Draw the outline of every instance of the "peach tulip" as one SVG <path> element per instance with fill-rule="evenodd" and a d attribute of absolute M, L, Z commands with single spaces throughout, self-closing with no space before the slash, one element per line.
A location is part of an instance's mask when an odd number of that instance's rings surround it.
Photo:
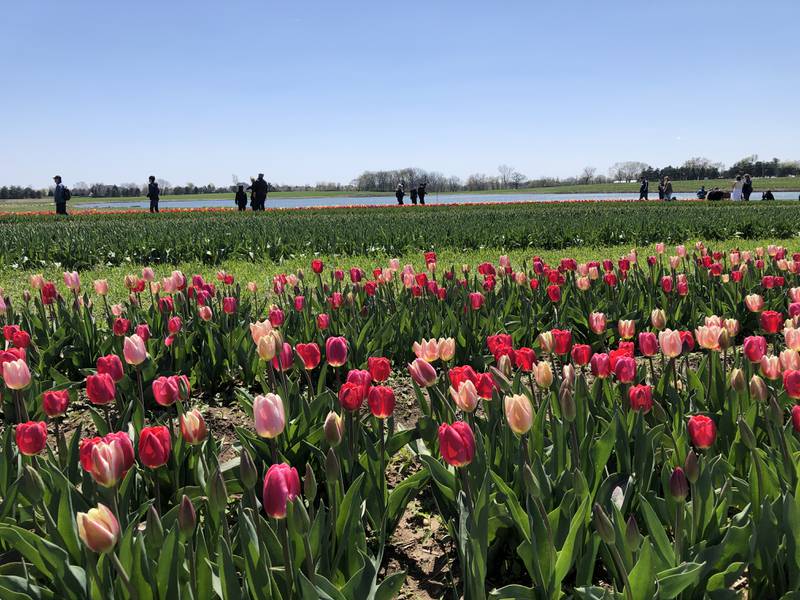
<path fill-rule="evenodd" d="M 108 294 L 109 287 L 107 279 L 100 279 L 93 282 L 94 289 L 97 294 L 101 296 L 104 296 Z"/>
<path fill-rule="evenodd" d="M 782 373 L 780 358 L 777 356 L 765 356 L 760 359 L 760 369 L 763 376 L 771 380 L 776 380 L 780 378 Z"/>
<path fill-rule="evenodd" d="M 504 404 L 506 419 L 511 430 L 518 435 L 523 435 L 529 431 L 532 425 L 533 417 L 533 410 L 532 405 L 528 397 L 522 394 L 513 394 L 505 397 Z"/>
<path fill-rule="evenodd" d="M 479 399 L 478 393 L 473 382 L 469 380 L 461 381 L 458 390 L 450 386 L 449 390 L 451 397 L 459 409 L 466 413 L 471 413 L 476 409 Z"/>
<path fill-rule="evenodd" d="M 421 342 L 414 342 L 412 346 L 412 350 L 417 358 L 424 360 L 427 362 L 435 362 L 439 357 L 438 343 L 436 339 L 427 340 L 423 338 Z"/>
<path fill-rule="evenodd" d="M 95 508 L 90 509 L 87 513 L 79 512 L 76 517 L 79 537 L 90 550 L 97 553 L 107 553 L 113 550 L 120 537 L 120 526 L 113 512 L 101 503 Z"/>
<path fill-rule="evenodd" d="M 674 358 L 681 355 L 682 351 L 682 339 L 679 331 L 669 329 L 659 332 L 659 345 L 664 355 L 668 358 Z"/>

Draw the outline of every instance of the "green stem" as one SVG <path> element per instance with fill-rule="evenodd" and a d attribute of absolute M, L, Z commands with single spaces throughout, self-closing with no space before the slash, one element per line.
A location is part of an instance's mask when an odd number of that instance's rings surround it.
<path fill-rule="evenodd" d="M 128 575 L 115 552 L 111 551 L 109 555 L 111 561 L 114 565 L 120 578 L 125 586 L 131 599 L 133 600 L 137 600 L 138 596 L 136 588 L 132 584 Z"/>

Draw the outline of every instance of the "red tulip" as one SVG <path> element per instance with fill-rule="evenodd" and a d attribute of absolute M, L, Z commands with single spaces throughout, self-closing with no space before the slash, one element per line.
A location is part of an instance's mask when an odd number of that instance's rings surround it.
<path fill-rule="evenodd" d="M 783 384 L 788 396 L 793 399 L 800 399 L 800 370 L 788 370 L 783 373 Z"/>
<path fill-rule="evenodd" d="M 3 326 L 3 335 L 6 341 L 12 341 L 15 334 L 21 331 L 20 326 L 11 324 L 13 325 L 7 325 Z"/>
<path fill-rule="evenodd" d="M 523 347 L 515 350 L 514 361 L 518 368 L 524 372 L 529 373 L 533 370 L 533 366 L 537 359 L 536 355 L 533 349 L 527 347 Z"/>
<path fill-rule="evenodd" d="M 624 383 L 630 383 L 636 378 L 636 363 L 634 359 L 628 356 L 620 356 L 616 361 L 614 368 L 614 374 L 619 382 Z"/>
<path fill-rule="evenodd" d="M 551 302 L 556 303 L 561 300 L 561 288 L 557 285 L 553 284 L 548 286 L 547 291 L 547 295 Z"/>
<path fill-rule="evenodd" d="M 43 405 L 43 410 L 48 417 L 53 418 L 63 416 L 67 410 L 69 402 L 69 392 L 66 390 L 50 390 L 44 392 L 42 397 Z"/>
<path fill-rule="evenodd" d="M 780 312 L 769 310 L 761 313 L 760 318 L 760 326 L 767 334 L 774 334 L 778 332 L 783 322 L 783 318 Z"/>
<path fill-rule="evenodd" d="M 371 413 L 377 418 L 384 419 L 390 416 L 393 412 L 395 405 L 395 396 L 393 390 L 387 386 L 374 386 L 369 389 L 367 400 Z"/>
<path fill-rule="evenodd" d="M 264 479 L 262 496 L 264 509 L 268 516 L 278 519 L 286 518 L 286 509 L 288 502 L 292 501 L 300 495 L 300 480 L 296 469 L 284 463 L 270 465 Z"/>
<path fill-rule="evenodd" d="M 80 440 L 79 455 L 82 468 L 91 475 L 95 482 L 105 487 L 112 487 L 122 480 L 129 469 L 133 466 L 134 460 L 133 446 L 128 435 L 123 432 L 112 432 L 102 438 L 98 437 Z"/>
<path fill-rule="evenodd" d="M 591 357 L 590 364 L 591 371 L 594 376 L 598 378 L 605 379 L 611 375 L 611 369 L 609 355 L 605 353 L 598 353 L 600 354 L 595 354 Z"/>
<path fill-rule="evenodd" d="M 301 295 L 294 296 L 293 302 L 295 311 L 300 312 L 304 311 L 305 303 L 305 297 Z"/>
<path fill-rule="evenodd" d="M 144 427 L 140 433 L 139 442 L 139 457 L 142 463 L 146 466 L 154 469 L 164 465 L 169 459 L 171 451 L 171 440 L 168 428 L 164 426 L 155 426 L 151 427 Z"/>
<path fill-rule="evenodd" d="M 687 426 L 688 431 L 693 445 L 698 448 L 703 449 L 711 447 L 715 441 L 716 435 L 716 427 L 714 421 L 706 415 L 695 415 L 690 417 Z"/>
<path fill-rule="evenodd" d="M 572 342 L 572 333 L 568 330 L 553 329 L 551 332 L 555 345 L 554 350 L 557 355 L 565 355 L 569 353 Z"/>
<path fill-rule="evenodd" d="M 486 339 L 487 346 L 490 352 L 494 354 L 496 349 L 501 346 L 506 346 L 513 347 L 513 342 L 511 336 L 507 334 L 488 335 Z"/>
<path fill-rule="evenodd" d="M 300 343 L 296 345 L 295 350 L 303 363 L 305 370 L 312 370 L 318 366 L 321 360 L 321 354 L 319 346 L 314 342 L 306 344 Z"/>
<path fill-rule="evenodd" d="M 652 388 L 648 385 L 634 385 L 629 390 L 629 396 L 630 406 L 632 410 L 637 411 L 649 412 L 653 405 L 652 394 Z"/>
<path fill-rule="evenodd" d="M 280 327 L 284 323 L 285 317 L 284 312 L 279 308 L 272 308 L 269 312 L 268 317 L 270 322 L 273 327 Z"/>
<path fill-rule="evenodd" d="M 791 411 L 791 417 L 793 428 L 795 432 L 800 433 L 800 405 L 795 405 Z"/>
<path fill-rule="evenodd" d="M 168 313 L 172 312 L 174 309 L 174 302 L 172 296 L 166 296 L 160 297 L 158 303 L 160 311 Z"/>
<path fill-rule="evenodd" d="M 391 373 L 391 363 L 386 357 L 368 357 L 368 367 L 372 380 L 376 382 L 382 382 L 387 380 Z"/>
<path fill-rule="evenodd" d="M 491 400 L 493 396 L 493 390 L 497 387 L 491 374 L 489 373 L 480 373 L 475 375 L 475 379 L 474 384 L 479 396 L 484 399 Z"/>
<path fill-rule="evenodd" d="M 21 348 L 25 349 L 29 347 L 31 340 L 30 335 L 25 331 L 20 330 L 14 333 L 12 339 L 13 345 L 17 348 Z"/>
<path fill-rule="evenodd" d="M 151 337 L 151 332 L 147 323 L 142 323 L 135 327 L 135 332 L 143 341 L 146 344 Z"/>
<path fill-rule="evenodd" d="M 121 359 L 115 354 L 111 354 L 99 357 L 96 362 L 97 374 L 108 374 L 115 382 L 119 382 L 124 376 L 124 370 Z"/>
<path fill-rule="evenodd" d="M 444 423 L 439 427 L 438 434 L 441 456 L 449 464 L 455 467 L 461 467 L 470 464 L 474 456 L 475 450 L 475 441 L 473 433 L 469 425 L 462 421 L 457 421 L 451 425 Z"/>
<path fill-rule="evenodd" d="M 338 367 L 342 366 L 347 362 L 348 352 L 347 340 L 343 337 L 329 337 L 326 341 L 326 360 L 331 367 Z"/>
<path fill-rule="evenodd" d="M 175 315 L 168 320 L 168 330 L 171 335 L 175 335 L 181 331 L 182 325 L 182 320 L 179 316 Z"/>
<path fill-rule="evenodd" d="M 749 336 L 744 339 L 743 346 L 743 351 L 749 362 L 758 363 L 765 354 L 766 352 L 766 341 L 764 337 L 760 336 Z"/>
<path fill-rule="evenodd" d="M 281 346 L 280 350 L 273 359 L 272 362 L 273 367 L 278 371 L 284 372 L 292 368 L 294 359 L 292 347 L 289 343 L 285 342 Z"/>
<path fill-rule="evenodd" d="M 313 272 L 319 275 L 322 271 L 324 266 L 322 261 L 318 259 L 315 259 L 311 261 L 311 267 Z"/>
<path fill-rule="evenodd" d="M 113 331 L 114 335 L 118 336 L 122 336 L 126 335 L 130 328 L 130 320 L 120 317 L 119 317 L 114 320 L 113 325 Z"/>
<path fill-rule="evenodd" d="M 316 321 L 318 329 L 323 331 L 329 328 L 330 324 L 330 318 L 327 314 L 323 313 L 318 315 L 317 316 Z"/>
<path fill-rule="evenodd" d="M 591 346 L 584 344 L 576 344 L 572 349 L 571 354 L 572 360 L 576 366 L 583 366 L 588 364 L 592 356 L 592 351 Z"/>
<path fill-rule="evenodd" d="M 349 382 L 345 382 L 340 388 L 338 394 L 338 398 L 341 406 L 346 410 L 355 411 L 359 410 L 365 397 L 365 390 L 363 386 L 357 383 Z"/>
<path fill-rule="evenodd" d="M 644 356 L 649 357 L 658 353 L 658 342 L 654 333 L 648 332 L 641 332 L 638 337 L 640 351 Z"/>
<path fill-rule="evenodd" d="M 20 453 L 27 456 L 32 456 L 37 454 L 45 448 L 47 436 L 47 427 L 45 422 L 41 421 L 36 422 L 30 421 L 26 423 L 19 423 L 15 429 L 15 433 L 16 443 Z"/>
<path fill-rule="evenodd" d="M 473 292 L 469 294 L 470 306 L 472 310 L 479 310 L 482 306 L 484 301 L 484 297 L 482 293 L 478 292 Z"/>
<path fill-rule="evenodd" d="M 157 403 L 162 406 L 170 406 L 178 400 L 186 400 L 188 397 L 190 386 L 188 378 L 184 375 L 174 375 L 172 376 L 161 376 L 154 380 L 152 384 L 152 389 L 154 397 Z M 182 387 L 185 388 L 182 392 Z"/>
<path fill-rule="evenodd" d="M 234 314 L 237 309 L 237 299 L 234 297 L 224 297 L 223 300 L 223 311 L 227 314 Z"/>
<path fill-rule="evenodd" d="M 105 405 L 114 401 L 116 393 L 116 386 L 114 380 L 109 374 L 103 373 L 97 373 L 99 374 L 86 376 L 86 392 L 89 399 L 93 404 L 100 405 Z"/>

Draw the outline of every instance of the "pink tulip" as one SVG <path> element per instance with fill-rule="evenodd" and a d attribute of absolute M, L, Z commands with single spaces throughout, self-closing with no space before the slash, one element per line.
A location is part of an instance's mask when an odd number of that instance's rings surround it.
<path fill-rule="evenodd" d="M 8 388 L 14 390 L 21 390 L 27 388 L 31 381 L 31 374 L 27 364 L 22 358 L 5 362 L 2 365 L 2 376 L 5 383 Z"/>
<path fill-rule="evenodd" d="M 287 503 L 292 501 L 300 495 L 300 481 L 296 469 L 284 463 L 270 465 L 265 476 L 262 493 L 264 510 L 271 517 L 278 519 L 286 518 Z"/>
<path fill-rule="evenodd" d="M 435 384 L 438 377 L 437 373 L 434 367 L 430 365 L 427 361 L 418 358 L 408 365 L 409 372 L 413 380 L 421 387 L 429 387 Z"/>
<path fill-rule="evenodd" d="M 593 333 L 600 335 L 604 333 L 606 329 L 606 318 L 604 313 L 598 312 L 592 312 L 589 316 L 589 326 Z"/>
<path fill-rule="evenodd" d="M 147 358 L 147 352 L 144 340 L 138 334 L 133 334 L 133 335 L 125 337 L 123 348 L 123 355 L 127 363 L 133 366 L 137 366 L 143 363 Z"/>
<path fill-rule="evenodd" d="M 279 395 L 270 393 L 270 394 L 256 396 L 253 403 L 253 412 L 255 420 L 255 426 L 257 434 L 261 437 L 269 439 L 275 438 L 284 431 L 286 422 L 283 401 Z"/>
<path fill-rule="evenodd" d="M 664 355 L 668 358 L 674 358 L 681 355 L 683 344 L 680 332 L 676 330 L 666 329 L 659 333 L 659 345 Z"/>
<path fill-rule="evenodd" d="M 326 341 L 325 347 L 326 349 L 326 360 L 331 367 L 341 367 L 347 362 L 348 352 L 347 340 L 343 337 L 329 337 Z"/>

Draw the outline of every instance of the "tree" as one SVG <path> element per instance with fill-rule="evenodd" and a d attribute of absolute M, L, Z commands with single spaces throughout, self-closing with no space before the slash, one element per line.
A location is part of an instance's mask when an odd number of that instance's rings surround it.
<path fill-rule="evenodd" d="M 579 178 L 580 183 L 587 184 L 591 183 L 595 177 L 596 169 L 590 166 L 588 166 L 583 169 Z"/>
<path fill-rule="evenodd" d="M 609 168 L 609 173 L 612 178 L 617 181 L 623 181 L 628 182 L 639 178 L 640 176 L 649 166 L 645 163 L 637 161 L 626 161 L 616 163 Z"/>
<path fill-rule="evenodd" d="M 525 175 L 517 171 L 514 171 L 511 176 L 511 181 L 514 189 L 519 189 L 521 183 L 527 179 Z"/>
<path fill-rule="evenodd" d="M 515 171 L 513 167 L 505 164 L 501 164 L 498 168 L 500 175 L 500 184 L 503 189 L 507 188 L 509 182 Z"/>

